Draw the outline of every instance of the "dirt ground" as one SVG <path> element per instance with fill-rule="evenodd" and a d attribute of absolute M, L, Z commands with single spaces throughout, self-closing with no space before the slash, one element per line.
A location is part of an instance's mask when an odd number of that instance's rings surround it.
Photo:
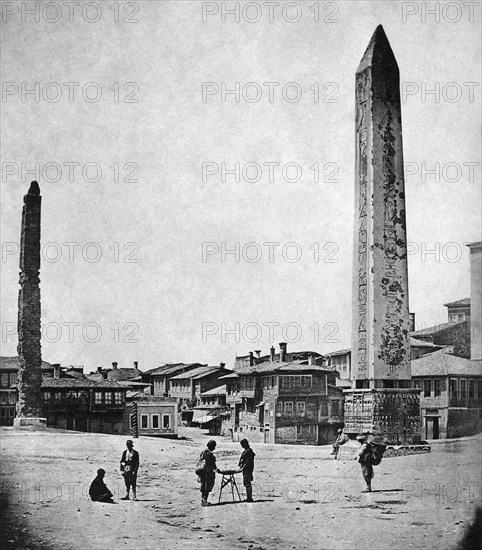
<path fill-rule="evenodd" d="M 124 493 L 118 464 L 127 437 L 51 430 L 44 432 L 16 431 L 5 427 L 1 431 L 1 462 L 2 548 L 95 550 L 208 548 L 213 549 L 344 549 L 452 549 L 457 546 L 481 501 L 480 464 L 481 436 L 433 443 L 432 453 L 384 459 L 375 469 L 374 493 L 363 494 L 364 485 L 359 464 L 353 459 L 358 445 L 354 441 L 343 447 L 341 461 L 330 458 L 331 447 L 255 445 L 254 503 L 232 503 L 230 492 L 218 503 L 220 476 L 210 497 L 213 506 L 201 508 L 199 486 L 194 470 L 198 457 L 209 437 L 199 429 L 181 429 L 179 440 L 144 438 L 134 440 L 140 455 L 138 502 L 118 500 Z M 93 503 L 88 498 L 88 488 L 99 467 L 106 469 L 105 482 L 115 496 L 116 504 Z M 239 444 L 217 436 L 217 461 L 219 469 L 235 468 L 242 449 Z"/>

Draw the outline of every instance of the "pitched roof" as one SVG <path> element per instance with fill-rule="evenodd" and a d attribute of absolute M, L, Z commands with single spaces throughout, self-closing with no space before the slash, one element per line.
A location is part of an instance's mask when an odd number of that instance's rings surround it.
<path fill-rule="evenodd" d="M 342 349 L 344 350 L 340 350 L 332 352 L 326 354 L 326 356 L 330 357 L 331 356 L 345 355 L 346 354 L 351 353 L 351 349 Z"/>
<path fill-rule="evenodd" d="M 219 386 L 205 392 L 201 393 L 201 397 L 202 396 L 221 395 L 226 394 L 226 384 Z"/>
<path fill-rule="evenodd" d="M 192 379 L 199 379 L 212 374 L 218 371 L 220 374 L 224 374 L 227 370 L 217 366 L 203 366 L 182 373 L 178 375 L 171 378 L 171 380 Z"/>
<path fill-rule="evenodd" d="M 449 348 L 443 349 L 427 354 L 411 361 L 411 371 L 412 377 L 421 376 L 443 376 L 452 375 L 475 376 L 482 376 L 482 365 L 480 361 L 475 361 L 456 356 L 450 353 Z"/>
<path fill-rule="evenodd" d="M 422 329 L 417 331 L 411 332 L 411 336 L 417 337 L 434 335 L 447 329 L 457 327 L 461 327 L 467 322 L 463 321 L 458 323 L 443 323 Z"/>
<path fill-rule="evenodd" d="M 428 342 L 424 340 L 420 340 L 410 336 L 410 346 L 413 347 L 421 347 L 438 348 L 442 346 L 440 346 L 431 342 Z"/>
<path fill-rule="evenodd" d="M 19 369 L 19 359 L 17 355 L 13 357 L 0 357 L 0 368 L 5 369 Z M 53 365 L 45 361 L 42 361 L 41 369 L 46 370 L 53 370 Z"/>
<path fill-rule="evenodd" d="M 269 362 L 260 363 L 252 366 L 241 367 L 236 370 L 236 374 L 241 375 L 261 374 L 265 373 L 278 372 L 314 372 L 312 371 L 320 372 L 333 373 L 333 370 L 315 365 L 310 365 L 305 362 L 296 361 L 283 363 L 275 362 L 273 363 Z"/>
<path fill-rule="evenodd" d="M 465 298 L 460 300 L 444 304 L 443 305 L 447 307 L 466 306 L 470 306 L 470 298 Z"/>
<path fill-rule="evenodd" d="M 128 380 L 141 374 L 141 371 L 135 368 L 118 368 L 114 369 L 110 369 L 107 374 L 107 378 L 110 380 L 118 380 L 116 381 L 124 380 Z"/>
<path fill-rule="evenodd" d="M 65 378 L 43 378 L 41 386 L 43 389 L 54 388 L 89 388 L 96 389 L 94 388 L 106 389 L 108 388 L 126 391 L 126 387 L 121 385 L 114 381 L 102 380 L 104 381 L 95 381 L 87 379 Z"/>
<path fill-rule="evenodd" d="M 148 372 L 151 376 L 164 376 L 176 374 L 177 372 L 181 373 L 186 370 L 191 371 L 196 368 L 203 366 L 208 366 L 197 363 L 192 363 L 188 364 L 182 363 L 176 363 L 172 364 L 167 364 L 156 368 Z"/>

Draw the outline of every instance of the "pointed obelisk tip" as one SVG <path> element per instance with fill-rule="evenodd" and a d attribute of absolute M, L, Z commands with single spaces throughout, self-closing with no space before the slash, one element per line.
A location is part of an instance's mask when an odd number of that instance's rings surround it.
<path fill-rule="evenodd" d="M 396 64 L 396 60 L 383 27 L 380 23 L 376 28 L 371 38 L 367 48 L 363 56 L 357 71 L 358 72 L 372 65 L 372 61 L 375 56 L 384 58 L 385 62 L 392 61 Z"/>
<path fill-rule="evenodd" d="M 29 195 L 40 195 L 40 189 L 37 181 L 32 181 L 28 192 Z"/>

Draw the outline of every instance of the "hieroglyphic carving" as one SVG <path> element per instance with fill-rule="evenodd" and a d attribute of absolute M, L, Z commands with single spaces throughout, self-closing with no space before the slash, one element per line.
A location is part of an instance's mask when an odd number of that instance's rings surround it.
<path fill-rule="evenodd" d="M 368 202 L 368 132 L 367 125 L 368 121 L 367 112 L 370 87 L 369 71 L 368 69 L 357 75 L 356 90 L 357 88 L 356 101 L 357 113 L 356 113 L 358 182 L 359 193 L 358 198 L 358 258 L 357 262 L 358 272 L 358 348 L 357 375 L 362 377 L 367 375 L 367 284 L 367 273 L 368 255 L 367 244 L 368 234 L 367 230 Z"/>

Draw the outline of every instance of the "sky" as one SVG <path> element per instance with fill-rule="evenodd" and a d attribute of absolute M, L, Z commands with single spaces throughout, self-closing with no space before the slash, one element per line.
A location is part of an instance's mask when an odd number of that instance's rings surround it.
<path fill-rule="evenodd" d="M 47 362 L 84 365 L 86 373 L 115 361 L 123 368 L 137 360 L 142 371 L 166 362 L 233 363 L 234 357 L 286 341 L 290 350 L 311 350 L 323 353 L 350 347 L 354 180 L 354 83 L 356 68 L 377 25 L 382 23 L 400 68 L 406 193 L 410 306 L 419 328 L 447 321 L 445 303 L 470 296 L 468 243 L 481 240 L 480 131 L 481 94 L 480 3 L 444 2 L 225 2 L 234 13 L 222 13 L 222 3 L 195 1 L 80 2 L 76 7 L 60 2 L 2 2 L 1 49 L 2 110 L 1 115 L 1 266 L 2 356 L 16 355 L 19 243 L 22 201 L 32 179 L 38 179 L 42 196 L 42 356 Z"/>

